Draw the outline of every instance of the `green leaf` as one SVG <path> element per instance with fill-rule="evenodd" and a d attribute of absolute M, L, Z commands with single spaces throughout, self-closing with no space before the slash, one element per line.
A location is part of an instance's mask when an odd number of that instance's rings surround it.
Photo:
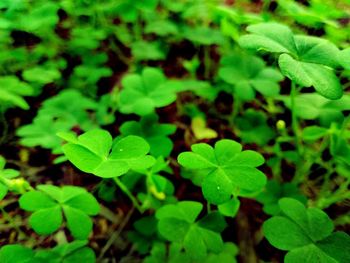
<path fill-rule="evenodd" d="M 279 94 L 279 87 L 278 82 L 283 80 L 283 77 L 280 72 L 275 69 L 266 66 L 263 60 L 257 57 L 241 53 L 235 53 L 231 55 L 223 57 L 220 62 L 221 65 L 218 73 L 219 77 L 228 83 L 233 85 L 233 91 L 235 95 L 244 100 L 251 100 L 255 98 L 255 90 L 266 96 L 272 97 Z"/>
<path fill-rule="evenodd" d="M 154 112 L 155 108 L 167 106 L 176 100 L 176 89 L 165 77 L 162 71 L 157 68 L 145 68 L 140 75 L 132 74 L 126 75 L 122 80 L 123 89 L 120 94 L 120 108 L 121 112 L 126 114 L 133 113 L 143 116 Z"/>
<path fill-rule="evenodd" d="M 89 215 L 97 215 L 100 209 L 99 204 L 94 197 L 83 188 L 72 186 L 65 186 L 61 188 L 53 185 L 38 185 L 37 188 L 40 191 L 31 191 L 22 195 L 19 201 L 21 208 L 25 210 L 35 212 L 30 216 L 29 223 L 37 234 L 45 235 L 53 233 L 61 226 L 63 218 L 62 213 L 64 213 L 68 228 L 72 234 L 77 239 L 86 239 L 91 231 L 92 229 L 92 222 Z"/>
<path fill-rule="evenodd" d="M 337 262 L 346 263 L 350 258 L 350 254 L 347 249 L 343 249 L 350 241 L 350 237 L 346 234 L 342 232 L 332 233 L 334 228 L 333 223 L 327 215 L 322 211 L 316 208 L 312 208 L 306 209 L 303 204 L 293 199 L 287 198 L 283 198 L 279 202 L 282 214 L 269 219 L 264 223 L 263 228 L 266 237 L 272 245 L 280 249 L 289 251 L 285 258 L 285 262 L 292 263 L 300 262 L 300 260 L 307 262 Z"/>
<path fill-rule="evenodd" d="M 302 138 L 306 141 L 314 141 L 319 139 L 327 135 L 328 131 L 328 129 L 322 127 L 316 126 L 308 126 L 310 127 L 306 127 L 302 132 Z"/>
<path fill-rule="evenodd" d="M 73 197 L 64 202 L 66 203 L 65 204 L 69 206 L 80 210 L 84 212 L 85 214 L 90 215 L 96 215 L 99 213 L 100 207 L 99 203 L 97 201 L 93 195 L 89 193 L 84 193 Z"/>
<path fill-rule="evenodd" d="M 83 240 L 88 238 L 89 235 L 92 230 L 92 222 L 89 216 L 84 212 L 78 209 L 68 206 L 63 206 L 63 209 L 65 217 L 67 221 L 67 226 L 68 228 L 71 232 L 74 237 L 74 238 Z"/>
<path fill-rule="evenodd" d="M 290 53 L 294 54 L 297 53 L 297 49 L 295 45 L 292 31 L 287 26 L 276 23 L 262 23 L 254 25 L 248 26 L 247 31 L 253 34 L 242 36 L 239 40 L 239 44 L 243 47 L 248 49 L 265 50 L 270 52 L 283 53 Z"/>
<path fill-rule="evenodd" d="M 31 191 L 22 195 L 20 199 L 19 198 L 19 203 L 21 208 L 27 211 L 33 211 L 55 207 L 58 204 L 47 195 L 41 192 L 35 191 Z"/>
<path fill-rule="evenodd" d="M 286 26 L 275 23 L 261 23 L 247 27 L 247 29 L 251 34 L 241 37 L 239 41 L 241 46 L 249 49 L 262 50 L 274 53 L 280 53 L 279 60 L 279 65 L 283 74 L 302 87 L 308 87 L 313 86 L 317 92 L 326 98 L 333 100 L 341 99 L 343 92 L 340 82 L 333 71 L 339 64 L 340 51 L 336 46 L 326 40 L 314 37 L 306 36 L 293 35 L 292 31 Z"/>
<path fill-rule="evenodd" d="M 189 201 L 185 201 L 172 205 L 166 205 L 157 210 L 156 217 L 159 220 L 158 225 L 158 230 L 164 238 L 172 242 L 177 242 L 183 247 L 188 255 L 195 261 L 204 260 L 209 251 L 220 252 L 223 247 L 223 242 L 219 233 L 222 231 L 225 226 L 225 222 L 220 217 L 218 213 L 208 215 L 208 217 L 196 222 L 196 220 L 203 207 L 200 203 Z"/>
<path fill-rule="evenodd" d="M 214 149 L 207 144 L 202 143 L 191 145 L 192 152 L 187 152 L 181 153 L 178 157 L 178 162 L 186 168 L 205 172 L 202 184 L 202 190 L 205 198 L 210 202 L 216 204 L 222 204 L 230 200 L 232 194 L 240 196 L 248 195 L 261 190 L 266 182 L 266 178 L 264 174 L 255 168 L 264 163 L 264 158 L 259 154 L 253 151 L 245 151 L 241 152 L 242 146 L 238 143 L 232 140 L 225 139 L 217 142 Z"/>
<path fill-rule="evenodd" d="M 263 209 L 266 214 L 273 215 L 277 215 L 280 211 L 280 207 L 278 201 L 282 198 L 286 197 L 296 199 L 306 205 L 307 199 L 301 192 L 297 185 L 292 183 L 280 183 L 274 180 L 269 180 L 266 185 L 265 189 L 263 192 L 256 196 L 256 200 L 264 205 Z"/>
<path fill-rule="evenodd" d="M 139 136 L 143 138 L 147 141 L 150 146 L 150 152 L 154 157 L 160 156 L 167 157 L 170 153 L 173 147 L 173 143 L 167 136 L 172 134 L 176 131 L 176 126 L 171 124 L 162 124 L 158 123 L 158 115 L 154 114 L 151 115 L 143 116 L 139 122 L 133 121 L 128 121 L 123 123 L 120 127 L 120 131 L 122 135 L 135 135 Z"/>
<path fill-rule="evenodd" d="M 343 50 L 342 50 L 339 55 L 339 62 L 345 69 L 350 70 L 350 48 L 348 48 Z"/>
<path fill-rule="evenodd" d="M 112 139 L 109 133 L 103 130 L 93 130 L 81 135 L 75 140 L 69 142 L 63 146 L 63 151 L 68 159 L 78 168 L 84 172 L 91 173 L 97 176 L 108 178 L 119 176 L 126 173 L 131 169 L 144 169 L 148 168 L 154 164 L 155 159 L 147 154 L 150 148 L 147 142 L 141 137 L 131 135 L 116 141 L 112 148 Z"/>
<path fill-rule="evenodd" d="M 57 230 L 59 230 L 58 229 L 62 223 L 62 213 L 60 208 L 57 204 L 56 206 L 49 208 L 41 209 L 35 212 L 30 216 L 29 221 L 30 226 L 34 229 L 35 232 L 41 235 L 47 235 L 51 234 Z"/>
<path fill-rule="evenodd" d="M 34 251 L 31 249 L 18 244 L 14 245 L 6 245 L 1 247 L 0 252 L 0 262 L 5 263 L 14 263 L 18 262 L 25 263 L 35 263 L 34 259 L 33 261 L 34 255 Z"/>
<path fill-rule="evenodd" d="M 331 69 L 319 64 L 300 62 L 294 59 L 288 54 L 282 54 L 279 58 L 279 65 L 283 74 L 299 85 L 303 87 L 308 87 L 313 86 L 319 94 L 326 98 L 334 100 L 341 98 L 343 94 L 343 90 L 341 85 L 337 77 Z"/>
<path fill-rule="evenodd" d="M 5 106 L 16 106 L 21 108 L 27 110 L 29 109 L 29 105 L 27 103 L 22 97 L 25 96 L 29 96 L 33 95 L 34 91 L 31 86 L 24 82 L 22 82 L 15 76 L 4 76 L 0 77 L 0 103 L 4 105 Z"/>

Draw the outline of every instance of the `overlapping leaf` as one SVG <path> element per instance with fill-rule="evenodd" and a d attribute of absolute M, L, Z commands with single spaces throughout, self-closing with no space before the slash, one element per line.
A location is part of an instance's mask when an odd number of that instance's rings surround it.
<path fill-rule="evenodd" d="M 150 153 L 155 156 L 160 156 L 167 157 L 170 153 L 173 147 L 173 144 L 170 138 L 167 137 L 175 132 L 177 126 L 170 124 L 162 124 L 158 123 L 158 117 L 155 113 L 154 115 L 143 116 L 139 122 L 135 121 L 131 121 L 125 122 L 121 125 L 120 129 L 121 135 L 135 135 L 143 137 L 150 145 Z"/>
<path fill-rule="evenodd" d="M 207 216 L 196 222 L 196 220 L 203 207 L 201 203 L 189 201 L 184 201 L 173 205 L 166 205 L 160 208 L 156 213 L 156 217 L 159 221 L 158 225 L 158 229 L 161 235 L 169 241 L 177 243 L 180 243 L 190 257 L 195 261 L 203 260 L 210 251 L 217 253 L 221 252 L 223 245 L 220 233 L 225 228 L 226 224 L 222 217 L 217 213 L 208 214 Z"/>
<path fill-rule="evenodd" d="M 126 173 L 131 169 L 145 169 L 152 166 L 156 160 L 151 156 L 147 155 L 150 148 L 147 142 L 141 137 L 131 135 L 123 138 L 115 142 L 112 148 L 112 137 L 106 130 L 96 129 L 87 132 L 77 137 L 75 134 L 69 133 L 60 133 L 59 136 L 69 142 L 63 146 L 63 151 L 67 158 L 78 168 L 86 173 L 90 173 L 105 178 L 110 178 L 119 176 Z"/>
<path fill-rule="evenodd" d="M 260 23 L 262 24 L 251 25 L 247 29 L 251 34 L 241 37 L 239 41 L 240 45 L 249 49 L 262 50 L 275 53 L 280 53 L 279 60 L 279 65 L 283 74 L 302 87 L 314 87 L 318 93 L 327 98 L 335 100 L 341 98 L 343 93 L 342 87 L 333 70 L 339 65 L 338 58 L 340 52 L 336 46 L 326 40 L 319 38 L 307 36 L 293 35 L 292 31 L 286 26 L 276 23 Z"/>
<path fill-rule="evenodd" d="M 263 228 L 266 237 L 271 244 L 279 249 L 289 251 L 285 257 L 285 263 L 293 263 L 304 262 L 308 263 L 325 262 L 334 262 L 345 263 L 350 261 L 350 252 L 348 248 L 350 247 L 350 238 L 345 232 L 336 232 L 332 233 L 334 229 L 333 223 L 326 213 L 316 208 L 310 208 L 306 209 L 303 204 L 294 199 L 284 198 L 279 201 L 279 204 L 282 214 L 271 218 L 264 223 Z"/>
<path fill-rule="evenodd" d="M 273 68 L 266 66 L 264 61 L 257 57 L 244 54 L 232 54 L 234 55 L 227 56 L 220 60 L 221 66 L 218 73 L 220 78 L 224 80 L 224 81 L 233 85 L 235 95 L 246 100 L 251 100 L 255 98 L 255 90 L 266 96 L 275 96 L 279 94 L 279 87 L 278 82 L 284 79 L 279 71 Z"/>

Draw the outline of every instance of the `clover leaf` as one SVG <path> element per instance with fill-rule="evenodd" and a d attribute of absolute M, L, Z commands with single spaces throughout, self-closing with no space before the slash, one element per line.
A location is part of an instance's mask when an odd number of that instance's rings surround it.
<path fill-rule="evenodd" d="M 23 194 L 19 200 L 20 207 L 27 211 L 33 212 L 29 219 L 29 223 L 36 233 L 43 235 L 48 235 L 58 230 L 62 223 L 63 219 L 62 212 L 67 222 L 67 226 L 74 238 L 79 239 L 86 239 L 92 230 L 92 221 L 89 216 L 97 215 L 99 212 L 99 204 L 92 194 L 88 193 L 84 188 L 71 186 L 65 186 L 61 188 L 53 185 L 38 185 L 36 191 L 31 191 Z"/>
<path fill-rule="evenodd" d="M 132 55 L 135 59 L 140 61 L 145 60 L 163 60 L 166 58 L 166 54 L 162 48 L 160 42 L 155 41 L 151 42 L 141 41 L 136 41 L 131 44 L 131 49 Z"/>
<path fill-rule="evenodd" d="M 264 205 L 262 210 L 269 215 L 276 215 L 280 212 L 280 208 L 278 202 L 282 198 L 286 197 L 295 199 L 305 204 L 307 200 L 305 196 L 301 194 L 301 192 L 297 185 L 292 183 L 285 183 L 281 184 L 274 180 L 269 180 L 266 185 L 265 190 L 256 197 L 256 200 Z"/>
<path fill-rule="evenodd" d="M 267 116 L 263 112 L 252 110 L 254 109 L 249 109 L 244 112 L 243 116 L 237 118 L 235 122 L 239 131 L 238 132 L 239 136 L 242 138 L 242 142 L 247 143 L 255 143 L 262 146 L 267 144 L 270 140 L 274 138 L 275 134 L 274 130 L 268 125 L 267 120 Z"/>
<path fill-rule="evenodd" d="M 216 142 L 214 148 L 207 144 L 203 143 L 195 144 L 191 146 L 192 152 L 183 152 L 178 157 L 178 162 L 186 168 L 196 170 L 202 170 L 204 175 L 202 183 L 202 190 L 205 198 L 210 202 L 216 204 L 221 204 L 229 201 L 232 195 L 239 196 L 245 196 L 260 191 L 264 186 L 266 182 L 266 178 L 264 174 L 256 168 L 264 163 L 264 158 L 257 152 L 249 150 L 242 151 L 242 146 L 237 142 L 232 140 L 224 139 Z"/>
<path fill-rule="evenodd" d="M 97 176 L 105 178 L 113 178 L 125 174 L 131 169 L 145 169 L 152 166 L 156 160 L 151 156 L 147 155 L 150 149 L 148 143 L 141 137 L 131 135 L 118 140 L 113 144 L 110 133 L 101 129 L 96 129 L 87 132 L 77 137 L 72 133 L 61 133 L 57 134 L 68 142 L 62 148 L 65 155 L 77 168 L 87 173 L 91 173 Z"/>
<path fill-rule="evenodd" d="M 15 245 L 8 245 L 1 247 L 0 252 L 0 262 L 5 263 L 46 263 L 44 262 L 53 263 L 58 263 L 62 262 L 67 263 L 73 263 L 78 261 L 82 261 L 88 263 L 94 263 L 96 258 L 94 252 L 90 247 L 86 247 L 87 241 L 72 241 L 74 242 L 59 245 L 52 249 L 40 250 L 36 250 L 36 251 L 22 245 L 17 244 Z"/>
<path fill-rule="evenodd" d="M 337 122 L 341 123 L 344 119 L 344 115 L 343 111 L 350 110 L 350 95 L 346 94 L 340 99 L 335 101 L 327 99 L 318 94 L 298 94 L 295 99 L 295 112 L 298 117 L 304 119 L 308 120 L 319 119 L 321 124 L 324 126 L 329 126 L 333 122 Z M 282 100 L 289 109 L 291 106 L 291 101 L 289 97 L 281 97 Z"/>
<path fill-rule="evenodd" d="M 34 118 L 33 123 L 22 126 L 16 131 L 17 135 L 21 137 L 20 142 L 22 145 L 30 147 L 36 146 L 40 146 L 47 149 L 52 149 L 53 153 L 58 154 L 62 153 L 61 150 L 61 146 L 62 140 L 55 134 L 58 132 L 67 132 L 72 128 L 79 125 L 82 130 L 88 130 L 95 126 L 95 125 L 89 116 L 89 111 L 96 110 L 97 104 L 92 100 L 84 96 L 79 92 L 75 90 L 64 90 L 57 95 L 44 101 L 36 117 Z"/>
<path fill-rule="evenodd" d="M 171 243 L 167 250 L 167 248 L 166 243 L 157 242 L 153 244 L 153 245 L 149 256 L 145 258 L 144 263 L 162 263 L 166 262 L 171 263 L 191 263 L 191 259 L 190 258 L 186 253 L 182 251 L 182 245 L 178 243 Z"/>
<path fill-rule="evenodd" d="M 34 91 L 31 86 L 24 82 L 22 82 L 15 76 L 1 76 L 0 79 L 0 107 L 7 107 L 16 106 L 26 110 L 30 109 L 28 104 L 23 98 L 23 96 L 29 96 L 33 95 Z"/>
<path fill-rule="evenodd" d="M 38 251 L 36 253 L 35 258 L 41 259 L 45 262 L 54 263 L 62 263 L 60 262 L 69 263 L 79 262 L 92 263 L 96 263 L 96 257 L 94 252 L 91 248 L 86 246 L 88 242 L 85 240 L 77 240 L 70 243 L 59 245 L 50 250 Z"/>
<path fill-rule="evenodd" d="M 240 38 L 239 42 L 241 46 L 248 49 L 263 50 L 268 52 L 279 53 L 279 66 L 283 74 L 300 86 L 305 87 L 314 87 L 318 93 L 326 98 L 334 100 L 341 98 L 343 94 L 343 88 L 333 70 L 339 66 L 338 58 L 340 51 L 336 46 L 326 40 L 315 37 L 299 35 L 293 35 L 292 31 L 286 26 L 276 23 L 264 23 L 248 26 L 247 30 L 251 33 Z"/>
<path fill-rule="evenodd" d="M 167 80 L 162 71 L 156 68 L 145 68 L 140 75 L 138 74 L 127 74 L 122 80 L 122 84 L 123 88 L 120 94 L 120 111 L 123 113 L 134 113 L 143 116 L 152 113 L 157 108 L 167 106 L 176 100 L 176 90 L 173 83 Z"/>
<path fill-rule="evenodd" d="M 302 203 L 294 199 L 288 198 L 284 198 L 279 201 L 279 205 L 282 213 L 267 220 L 263 226 L 263 230 L 268 241 L 275 247 L 279 249 L 289 251 L 286 255 L 284 263 L 311 262 L 334 262 L 345 263 L 350 261 L 350 252 L 348 248 L 350 247 L 350 236 L 343 232 L 333 232 L 334 228 L 333 222 L 322 210 L 315 208 L 310 208 L 306 209 Z"/>
<path fill-rule="evenodd" d="M 171 124 L 162 124 L 158 123 L 159 116 L 155 114 L 143 116 L 139 122 L 135 121 L 131 121 L 125 122 L 121 125 L 120 129 L 121 135 L 136 135 L 142 137 L 149 143 L 150 147 L 150 153 L 154 156 L 160 156 L 167 157 L 170 153 L 173 147 L 173 142 L 167 136 L 172 134 L 176 131 L 176 126 Z"/>
<path fill-rule="evenodd" d="M 157 210 L 156 217 L 159 220 L 158 225 L 158 230 L 164 238 L 171 242 L 180 243 L 185 250 L 186 253 L 195 261 L 203 260 L 210 251 L 217 253 L 221 252 L 223 246 L 223 242 L 220 234 L 226 226 L 226 224 L 222 217 L 217 213 L 213 212 L 200 220 L 196 220 L 203 208 L 201 203 L 190 201 L 183 201 L 176 204 L 166 205 Z"/>
<path fill-rule="evenodd" d="M 218 74 L 221 79 L 228 83 L 233 85 L 234 90 L 233 91 L 235 95 L 244 100 L 250 100 L 255 99 L 256 91 L 266 96 L 275 96 L 279 94 L 279 90 L 280 88 L 278 82 L 283 80 L 283 75 L 276 69 L 266 66 L 264 61 L 258 57 L 245 54 L 240 54 L 236 53 L 222 58 L 220 62 L 221 65 Z"/>

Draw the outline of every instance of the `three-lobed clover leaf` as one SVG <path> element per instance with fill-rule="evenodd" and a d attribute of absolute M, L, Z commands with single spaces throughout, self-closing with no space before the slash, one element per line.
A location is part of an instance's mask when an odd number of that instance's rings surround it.
<path fill-rule="evenodd" d="M 123 89 L 120 93 L 120 111 L 127 114 L 134 113 L 143 116 L 154 112 L 155 108 L 167 106 L 176 100 L 176 95 L 177 85 L 167 79 L 161 70 L 157 68 L 144 68 L 140 76 L 139 74 L 127 74 L 122 80 Z"/>
<path fill-rule="evenodd" d="M 202 190 L 205 198 L 210 202 L 216 204 L 222 204 L 230 200 L 231 196 L 243 196 L 250 195 L 261 190 L 264 186 L 266 182 L 266 176 L 256 168 L 264 163 L 264 157 L 257 152 L 250 150 L 242 151 L 242 146 L 237 142 L 232 140 L 224 139 L 216 142 L 214 148 L 207 144 L 203 143 L 195 144 L 191 146 L 192 152 L 183 152 L 178 157 L 178 162 L 186 168 L 196 170 L 202 170 L 204 174 L 202 185 Z"/>
<path fill-rule="evenodd" d="M 196 220 L 203 208 L 201 203 L 190 201 L 183 201 L 176 204 L 172 204 L 166 205 L 157 210 L 156 217 L 159 220 L 158 225 L 158 231 L 167 240 L 174 243 L 180 243 L 185 250 L 186 254 L 194 261 L 199 261 L 204 259 L 210 251 L 216 253 L 221 253 L 224 244 L 220 234 L 226 226 L 226 223 L 222 217 L 216 212 L 208 214 L 207 216 L 198 221 Z"/>
<path fill-rule="evenodd" d="M 237 117 L 235 123 L 239 131 L 239 135 L 242 139 L 242 142 L 247 143 L 255 143 L 262 146 L 266 145 L 269 141 L 275 137 L 275 133 L 273 129 L 268 125 L 267 121 L 267 117 L 264 113 L 260 111 L 256 111 L 252 109 L 249 109 L 244 112 L 243 116 Z"/>
<path fill-rule="evenodd" d="M 27 211 L 33 212 L 29 219 L 29 223 L 36 233 L 43 235 L 48 235 L 59 229 L 62 224 L 63 218 L 63 213 L 67 222 L 67 226 L 74 238 L 79 239 L 87 239 L 92 229 L 92 221 L 89 216 L 98 215 L 100 207 L 98 203 L 92 194 L 88 193 L 84 188 L 71 186 L 65 186 L 61 188 L 53 185 L 38 185 L 36 191 L 31 191 L 23 194 L 19 200 L 20 207 Z"/>
<path fill-rule="evenodd" d="M 65 155 L 76 167 L 84 172 L 93 174 L 100 177 L 107 178 L 113 178 L 125 174 L 131 169 L 145 169 L 150 167 L 154 164 L 155 160 L 152 156 L 146 154 L 150 151 L 150 147 L 146 141 L 141 137 L 129 135 L 113 143 L 112 137 L 109 132 L 101 129 L 96 129 L 87 132 L 77 137 L 74 133 L 59 133 L 58 135 L 65 140 L 69 142 L 62 146 Z"/>
<path fill-rule="evenodd" d="M 62 262 L 67 263 L 73 263 L 78 261 L 83 262 L 90 263 L 94 263 L 96 259 L 94 251 L 90 248 L 86 246 L 87 241 L 77 241 L 79 240 L 68 243 L 59 245 L 52 249 L 40 250 L 35 251 L 30 248 L 18 244 L 12 245 L 8 245 L 1 247 L 0 252 L 0 262 L 5 263 L 58 263 Z"/>
<path fill-rule="evenodd" d="M 244 100 L 250 100 L 255 99 L 256 91 L 264 95 L 269 97 L 278 95 L 280 88 L 278 82 L 283 81 L 283 75 L 276 69 L 266 66 L 264 61 L 258 57 L 245 54 L 240 54 L 236 53 L 222 58 L 220 62 L 221 65 L 218 74 L 221 79 L 228 83 L 233 85 L 234 89 L 233 91 L 235 95 Z"/>
<path fill-rule="evenodd" d="M 274 180 L 269 180 L 266 185 L 265 190 L 256 197 L 257 201 L 263 204 L 263 211 L 270 215 L 276 215 L 280 212 L 280 208 L 278 202 L 282 198 L 286 197 L 295 199 L 305 204 L 308 199 L 303 195 L 302 195 L 300 190 L 296 184 L 290 183 L 285 183 L 281 184 Z"/>
<path fill-rule="evenodd" d="M 167 136 L 172 134 L 176 131 L 176 126 L 171 124 L 162 124 L 158 123 L 159 116 L 155 114 L 143 116 L 139 122 L 135 121 L 131 121 L 125 122 L 120 126 L 120 131 L 122 135 L 135 135 L 143 137 L 150 145 L 150 153 L 154 156 L 160 156 L 167 157 L 170 153 L 173 147 L 173 142 Z"/>
<path fill-rule="evenodd" d="M 53 153 L 58 154 L 62 153 L 61 148 L 62 140 L 55 134 L 58 132 L 68 131 L 75 126 L 79 126 L 82 130 L 89 130 L 95 125 L 89 116 L 89 111 L 96 110 L 97 106 L 96 102 L 84 96 L 76 90 L 64 90 L 55 96 L 44 101 L 37 115 L 31 124 L 21 126 L 16 132 L 19 137 L 21 137 L 20 142 L 22 145 L 30 147 L 39 146 L 48 149 L 52 149 Z"/>
<path fill-rule="evenodd" d="M 313 86 L 319 94 L 329 99 L 335 100 L 341 98 L 343 94 L 343 88 L 333 70 L 339 66 L 338 56 L 340 51 L 335 45 L 323 39 L 315 37 L 300 35 L 294 35 L 289 27 L 276 23 L 262 23 L 248 26 L 247 30 L 251 33 L 240 38 L 239 42 L 242 47 L 250 49 L 261 50 L 280 54 L 278 61 L 282 73 L 297 84 L 303 87 L 309 87 Z"/>
<path fill-rule="evenodd" d="M 310 263 L 323 262 L 334 262 L 345 263 L 350 262 L 350 236 L 343 232 L 333 232 L 334 228 L 332 220 L 322 210 L 315 208 L 310 208 L 306 209 L 304 205 L 295 199 L 287 198 L 283 198 L 278 202 L 282 213 L 269 219 L 264 223 L 263 228 L 264 233 L 268 241 L 275 247 L 279 249 L 289 251 L 286 255 L 284 261 L 286 263 L 293 263 L 306 262 Z"/>

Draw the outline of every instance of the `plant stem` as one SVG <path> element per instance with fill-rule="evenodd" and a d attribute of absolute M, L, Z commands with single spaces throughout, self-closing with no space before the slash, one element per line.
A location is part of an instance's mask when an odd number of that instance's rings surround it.
<path fill-rule="evenodd" d="M 301 155 L 300 143 L 299 136 L 299 130 L 297 118 L 296 113 L 295 104 L 295 100 L 297 92 L 296 84 L 293 80 L 291 86 L 291 91 L 290 95 L 291 99 L 291 105 L 292 123 L 292 128 L 295 138 L 295 145 L 297 152 Z"/>
<path fill-rule="evenodd" d="M 205 79 L 209 79 L 210 77 L 211 64 L 210 51 L 210 46 L 205 46 L 203 47 L 204 49 L 204 64 L 205 70 L 204 75 Z"/>
<path fill-rule="evenodd" d="M 114 177 L 113 179 L 116 184 L 129 198 L 132 202 L 135 208 L 141 213 L 143 213 L 143 209 L 136 198 L 134 196 L 129 190 L 119 179 L 120 178 Z"/>

